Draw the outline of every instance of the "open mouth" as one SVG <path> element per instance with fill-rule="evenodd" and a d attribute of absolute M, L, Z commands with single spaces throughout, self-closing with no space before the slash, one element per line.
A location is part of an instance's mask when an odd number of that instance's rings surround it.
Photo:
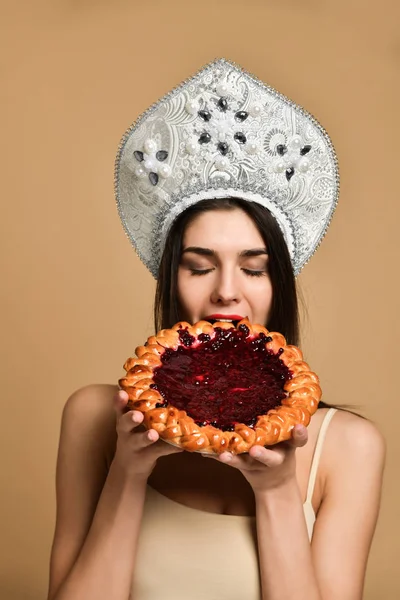
<path fill-rule="evenodd" d="M 232 323 L 235 328 L 238 324 L 244 317 L 237 315 L 228 316 L 218 315 L 211 315 L 213 316 L 205 317 L 204 321 L 205 320 L 213 325 L 218 322 L 221 322 Z"/>
<path fill-rule="evenodd" d="M 225 319 L 220 318 L 218 319 L 208 319 L 207 321 L 211 323 L 213 325 L 218 322 L 231 323 L 235 327 L 237 327 L 237 325 L 239 322 L 239 320 Z"/>

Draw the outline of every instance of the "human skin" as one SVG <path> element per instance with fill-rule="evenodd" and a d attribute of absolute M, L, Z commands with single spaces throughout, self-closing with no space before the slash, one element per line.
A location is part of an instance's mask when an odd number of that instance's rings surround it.
<path fill-rule="evenodd" d="M 384 459 L 384 444 L 380 435 L 371 423 L 340 411 L 334 417 L 325 446 L 326 482 L 311 545 L 307 535 L 301 497 L 296 479 L 296 450 L 307 443 L 307 430 L 301 426 L 294 428 L 291 440 L 271 448 L 253 447 L 247 456 L 236 456 L 226 453 L 207 459 L 221 461 L 240 471 L 252 487 L 255 499 L 258 546 L 263 600 L 360 600 L 369 548 L 377 518 Z M 111 419 L 107 408 L 100 412 L 99 405 L 108 406 L 115 387 L 90 386 L 77 391 L 69 400 L 64 411 L 57 469 L 57 523 L 52 555 L 49 600 L 127 600 L 130 592 L 147 481 L 159 456 L 181 451 L 159 440 L 157 432 L 139 430 L 144 416 L 136 411 L 124 412 L 128 394 L 121 391 L 114 396 L 117 431 L 116 451 L 109 472 L 103 477 L 104 452 L 98 452 L 106 443 L 99 437 L 105 426 L 99 420 L 99 414 L 107 424 Z M 247 316 L 252 322 L 267 323 L 273 292 L 268 273 L 268 260 L 262 239 L 250 218 L 238 208 L 231 211 L 213 211 L 199 215 L 185 231 L 184 250 L 195 246 L 212 252 L 184 252 L 178 274 L 178 294 L 183 310 L 182 319 L 194 322 L 214 313 Z M 249 256 L 245 250 L 260 250 L 257 256 Z"/>
<path fill-rule="evenodd" d="M 268 254 L 263 240 L 252 219 L 239 208 L 230 211 L 223 210 L 203 213 L 188 226 L 184 234 L 182 258 L 178 273 L 178 290 L 179 300 L 188 321 L 193 323 L 214 314 L 247 316 L 252 323 L 267 324 L 271 306 L 273 290 L 268 272 Z M 226 451 L 218 457 L 213 458 L 240 470 L 253 488 L 256 504 L 261 508 L 257 512 L 257 524 L 260 540 L 260 551 L 267 561 L 274 561 L 277 540 L 267 534 L 271 527 L 269 515 L 272 495 L 283 491 L 283 497 L 293 498 L 291 509 L 295 511 L 294 528 L 299 532 L 297 544 L 289 541 L 292 551 L 285 550 L 288 556 L 293 556 L 293 546 L 299 546 L 295 550 L 298 566 L 297 583 L 306 590 L 307 598 L 320 598 L 312 561 L 296 478 L 295 448 L 307 444 L 307 429 L 303 426 L 296 426 L 291 441 L 269 449 L 255 445 L 246 456 L 236 456 Z M 275 575 L 282 570 L 282 560 L 278 561 L 274 568 L 261 568 L 263 594 L 272 600 L 281 597 L 282 589 L 280 579 Z M 260 255 L 253 255 L 256 250 L 260 251 Z"/>
<path fill-rule="evenodd" d="M 214 314 L 235 315 L 248 318 L 250 322 L 264 325 L 268 320 L 272 302 L 273 290 L 268 271 L 268 253 L 263 239 L 251 218 L 240 208 L 226 210 L 217 210 L 204 212 L 191 222 L 184 232 L 182 256 L 178 272 L 178 297 L 186 319 L 193 324 Z M 292 450 L 297 446 L 303 446 L 307 441 L 307 428 L 301 425 L 295 427 L 293 438 L 289 444 L 280 444 L 270 451 L 258 445 L 251 449 L 249 455 L 236 458 L 229 452 L 221 453 L 219 460 L 241 469 L 255 491 L 269 486 L 273 488 L 280 484 L 280 476 L 285 480 L 295 476 L 295 463 Z M 256 469 L 264 463 L 273 466 L 285 465 L 273 476 L 265 477 L 265 469 Z M 279 478 L 275 482 L 275 475 Z"/>
<path fill-rule="evenodd" d="M 183 251 L 178 273 L 178 297 L 183 310 L 183 317 L 192 324 L 213 314 L 233 314 L 248 318 L 252 323 L 267 324 L 272 301 L 273 290 L 268 271 L 268 255 L 262 238 L 251 218 L 241 209 L 236 208 L 231 210 L 218 210 L 204 212 L 191 222 L 185 232 L 183 240 Z"/>
<path fill-rule="evenodd" d="M 310 546 L 303 511 L 302 500 L 296 477 L 296 450 L 308 442 L 308 429 L 300 424 L 293 429 L 291 439 L 269 448 L 254 445 L 246 455 L 234 455 L 228 452 L 217 455 L 205 455 L 210 460 L 220 461 L 240 471 L 250 484 L 255 496 L 257 533 L 262 594 L 264 600 L 328 600 L 361 599 L 367 558 L 378 511 L 384 456 L 384 443 L 379 433 L 366 421 L 355 425 L 353 437 L 344 427 L 342 434 L 347 435 L 348 445 L 337 450 L 337 463 L 333 467 L 330 481 L 335 481 L 329 496 L 325 497 L 320 517 L 317 516 L 314 547 Z M 184 235 L 183 254 L 178 274 L 178 292 L 181 305 L 189 322 L 195 322 L 215 313 L 246 315 L 251 322 L 267 324 L 273 292 L 268 272 L 268 258 L 265 254 L 243 258 L 245 250 L 265 247 L 263 241 L 253 221 L 240 208 L 228 211 L 215 211 L 202 214 L 190 224 Z M 357 542 L 343 547 L 337 536 L 345 537 L 346 525 L 351 531 L 353 522 L 360 518 L 359 506 L 363 501 L 363 493 L 367 488 L 370 502 L 363 515 L 363 525 L 355 534 Z M 350 479 L 357 488 L 350 497 L 346 493 Z M 369 460 L 368 474 L 362 471 L 364 460 Z M 356 428 L 361 429 L 360 438 L 355 442 Z M 342 575 L 339 581 L 336 576 L 339 571 Z M 332 552 L 334 546 L 339 550 Z"/>
<path fill-rule="evenodd" d="M 130 596 L 137 544 L 146 492 L 147 479 L 159 458 L 183 451 L 161 441 L 156 430 L 144 431 L 139 427 L 143 420 L 143 414 L 137 411 L 124 412 L 128 397 L 125 392 L 116 393 L 115 386 L 91 385 L 76 391 L 67 401 L 63 414 L 57 464 L 57 518 L 51 556 L 48 600 L 127 600 Z M 104 473 L 104 459 L 109 443 L 117 437 L 114 457 L 108 472 Z M 114 423 L 116 435 L 111 428 Z"/>

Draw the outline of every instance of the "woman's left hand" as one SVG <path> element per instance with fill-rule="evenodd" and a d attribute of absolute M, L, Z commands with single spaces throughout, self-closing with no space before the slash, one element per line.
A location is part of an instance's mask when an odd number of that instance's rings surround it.
<path fill-rule="evenodd" d="M 260 445 L 253 446 L 247 454 L 235 455 L 229 452 L 225 452 L 214 458 L 241 471 L 244 476 L 252 487 L 254 492 L 262 492 L 277 488 L 286 483 L 287 481 L 296 477 L 296 463 L 295 452 L 297 448 L 305 445 L 308 440 L 308 432 L 306 427 L 302 425 L 296 425 L 292 430 L 292 437 L 287 441 L 268 447 L 258 446 Z"/>

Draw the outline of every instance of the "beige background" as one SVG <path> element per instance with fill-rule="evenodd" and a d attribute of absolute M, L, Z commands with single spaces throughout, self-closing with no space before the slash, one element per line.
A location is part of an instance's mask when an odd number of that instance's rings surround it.
<path fill-rule="evenodd" d="M 123 360 L 151 333 L 153 281 L 135 255 L 122 231 L 113 199 L 113 162 L 118 141 L 129 124 L 151 103 L 217 56 L 232 59 L 308 109 L 327 128 L 337 149 L 341 168 L 341 199 L 331 227 L 321 248 L 299 278 L 308 308 L 303 337 L 307 357 L 321 377 L 326 400 L 335 403 L 353 402 L 378 424 L 388 440 L 388 457 L 382 510 L 369 563 L 365 599 L 396 600 L 400 595 L 397 561 L 400 551 L 398 458 L 399 454 L 398 427 L 398 308 L 399 132 L 398 107 L 400 50 L 398 27 L 400 14 L 396 0 L 280 0 L 119 1 L 91 0 L 1 2 L 1 132 L 2 144 L 1 292 L 2 342 L 1 513 L 0 600 L 43 600 L 47 591 L 48 561 L 55 517 L 54 475 L 61 412 L 66 398 L 74 389 L 92 382 L 115 382 L 122 374 Z"/>

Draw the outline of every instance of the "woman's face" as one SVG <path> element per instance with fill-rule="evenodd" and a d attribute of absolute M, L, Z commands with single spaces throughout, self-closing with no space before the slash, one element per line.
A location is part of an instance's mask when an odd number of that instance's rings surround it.
<path fill-rule="evenodd" d="M 203 212 L 189 224 L 184 234 L 182 255 L 178 272 L 178 294 L 183 313 L 183 319 L 193 323 L 203 319 L 217 319 L 222 317 L 234 319 L 248 317 L 250 322 L 266 325 L 270 311 L 273 291 L 268 271 L 268 257 L 265 245 L 261 236 L 251 218 L 240 208 L 229 210 L 216 210 Z"/>

